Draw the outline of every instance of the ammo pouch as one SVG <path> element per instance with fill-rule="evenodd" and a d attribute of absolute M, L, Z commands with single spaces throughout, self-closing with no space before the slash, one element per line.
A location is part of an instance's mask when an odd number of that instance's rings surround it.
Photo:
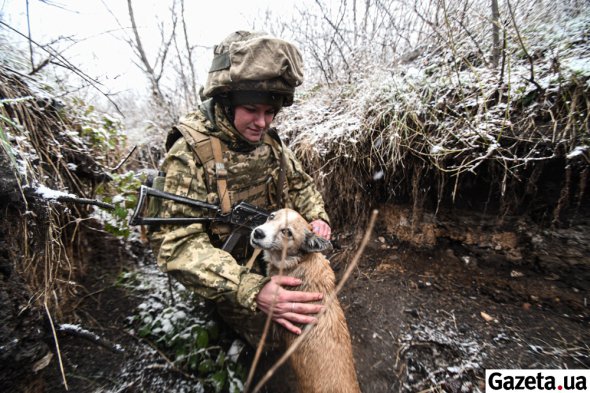
<path fill-rule="evenodd" d="M 160 215 L 162 204 L 162 198 L 150 198 L 148 202 L 147 211 L 147 217 L 160 217 Z M 160 191 L 164 191 L 165 178 L 166 174 L 160 171 L 157 176 L 153 178 L 151 187 L 155 189 Z M 153 228 L 154 231 L 160 228 Z"/>

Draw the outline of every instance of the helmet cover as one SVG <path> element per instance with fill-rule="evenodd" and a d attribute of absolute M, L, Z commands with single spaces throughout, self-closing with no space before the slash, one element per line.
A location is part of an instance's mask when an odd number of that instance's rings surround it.
<path fill-rule="evenodd" d="M 282 106 L 290 106 L 293 102 L 294 89 L 303 82 L 303 62 L 299 50 L 292 44 L 288 42 L 261 32 L 238 31 L 231 34 L 214 48 L 214 57 L 204 90 L 204 95 L 208 97 L 227 95 L 232 92 L 244 91 L 253 92 L 266 92 L 282 96 Z"/>

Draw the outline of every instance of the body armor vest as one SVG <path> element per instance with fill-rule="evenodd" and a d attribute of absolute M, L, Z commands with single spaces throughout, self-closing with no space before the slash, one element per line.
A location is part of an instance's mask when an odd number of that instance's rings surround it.
<path fill-rule="evenodd" d="M 282 161 L 282 148 L 279 142 L 266 133 L 263 142 L 252 151 L 248 152 L 231 151 L 221 140 L 222 156 L 227 184 L 227 190 L 231 206 L 243 201 L 247 202 L 270 211 L 281 208 L 287 191 L 285 182 L 280 172 L 285 170 Z M 211 141 L 214 137 L 199 131 L 185 124 L 180 124 L 176 128 L 191 147 L 200 165 L 204 168 L 207 191 L 207 203 L 220 204 L 223 196 L 218 194 L 217 180 L 220 175 L 217 170 Z"/>

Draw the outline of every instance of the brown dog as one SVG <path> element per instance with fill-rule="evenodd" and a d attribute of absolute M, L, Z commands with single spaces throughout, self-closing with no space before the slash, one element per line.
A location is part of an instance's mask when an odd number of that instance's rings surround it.
<path fill-rule="evenodd" d="M 269 275 L 276 275 L 283 264 L 283 274 L 301 279 L 303 283 L 297 290 L 324 293 L 324 301 L 334 294 L 335 286 L 335 276 L 327 260 L 320 252 L 330 248 L 330 242 L 317 236 L 311 231 L 308 223 L 295 210 L 283 209 L 272 214 L 266 223 L 254 229 L 251 235 L 251 242 L 254 247 L 263 249 L 265 261 L 269 263 Z M 343 311 L 337 299 L 335 299 L 320 317 L 317 325 L 313 326 L 306 338 L 292 355 L 290 361 L 297 378 L 300 393 L 355 393 L 360 392 L 355 370 L 350 336 Z M 279 329 L 280 335 L 285 341 L 289 347 L 297 337 L 285 329 Z M 282 261 L 282 252 L 286 245 L 286 258 Z"/>

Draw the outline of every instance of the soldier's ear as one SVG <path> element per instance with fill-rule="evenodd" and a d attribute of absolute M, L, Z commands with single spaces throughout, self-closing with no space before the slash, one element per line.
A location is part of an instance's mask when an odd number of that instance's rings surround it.
<path fill-rule="evenodd" d="M 308 230 L 305 230 L 305 238 L 303 243 L 301 247 L 302 251 L 307 252 L 321 252 L 328 251 L 332 249 L 332 245 L 330 241 L 323 238 Z"/>

